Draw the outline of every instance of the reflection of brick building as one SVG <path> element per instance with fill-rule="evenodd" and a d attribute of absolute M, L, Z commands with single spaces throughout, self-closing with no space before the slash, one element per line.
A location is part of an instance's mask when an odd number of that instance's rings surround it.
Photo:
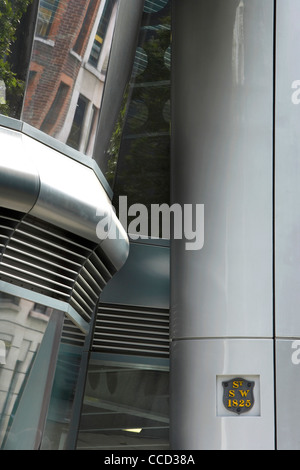
<path fill-rule="evenodd" d="M 95 128 L 96 119 L 100 104 L 105 76 L 101 71 L 105 65 L 107 57 L 95 62 L 94 57 L 98 40 L 103 52 L 107 49 L 104 40 L 106 36 L 110 41 L 110 20 L 116 0 L 52 0 L 50 1 L 41 1 L 29 75 L 28 85 L 23 110 L 23 120 L 79 150 L 87 151 L 91 140 L 91 134 Z M 99 27 L 104 24 L 103 38 L 99 38 Z M 82 90 L 81 83 L 89 83 L 87 91 Z M 83 80 L 82 74 L 90 74 L 89 80 Z M 83 132 L 85 135 L 84 142 L 80 145 Z"/>

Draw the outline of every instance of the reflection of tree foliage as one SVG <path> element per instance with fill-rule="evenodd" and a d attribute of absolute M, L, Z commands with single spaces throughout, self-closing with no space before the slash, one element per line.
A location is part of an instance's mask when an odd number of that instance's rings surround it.
<path fill-rule="evenodd" d="M 148 60 L 148 64 L 145 70 L 134 78 L 130 95 L 131 103 L 143 103 L 147 109 L 147 114 L 145 113 L 140 120 L 141 126 L 137 127 L 138 119 L 130 116 L 130 111 L 126 116 L 124 106 L 115 132 L 114 147 L 114 171 L 117 161 L 117 173 L 114 188 L 115 197 L 114 204 L 117 210 L 119 195 L 128 195 L 128 205 L 139 203 L 147 205 L 169 203 L 169 162 L 170 148 L 169 123 L 164 118 L 163 113 L 164 107 L 170 98 L 170 71 L 165 62 L 165 54 L 170 42 L 170 15 L 159 19 L 159 25 L 154 26 L 148 25 L 142 29 L 140 38 L 139 45 L 145 52 Z M 129 102 L 126 108 L 127 114 L 131 107 Z M 117 154 L 120 146 L 120 154 Z M 123 130 L 120 126 L 124 124 Z M 136 107 L 137 110 L 143 107 Z"/>
<path fill-rule="evenodd" d="M 9 57 L 11 53 L 11 47 L 16 39 L 16 31 L 20 23 L 21 18 L 26 11 L 28 6 L 33 0 L 1 0 L 0 5 L 0 80 L 4 82 L 6 89 L 7 102 L 0 103 L 0 113 L 7 115 L 11 115 L 15 104 L 24 93 L 24 81 L 18 79 L 17 75 L 12 71 Z"/>
<path fill-rule="evenodd" d="M 107 151 L 108 157 L 108 161 L 107 170 L 105 174 L 106 178 L 110 185 L 114 184 L 113 183 L 116 170 L 122 134 L 122 132 L 125 120 L 126 112 L 128 97 L 128 86 L 124 93 L 121 109 L 118 117 L 113 134 L 110 141 L 109 147 Z"/>

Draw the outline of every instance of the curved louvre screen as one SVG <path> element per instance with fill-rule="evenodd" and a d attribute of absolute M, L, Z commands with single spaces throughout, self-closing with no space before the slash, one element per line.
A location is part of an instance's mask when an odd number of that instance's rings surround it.
<path fill-rule="evenodd" d="M 62 343 L 80 347 L 84 346 L 85 336 L 68 317 L 65 317 L 62 331 L 62 335 L 61 339 Z"/>
<path fill-rule="evenodd" d="M 102 290 L 115 272 L 115 268 L 109 262 L 99 246 L 87 240 L 30 216 L 11 210 L 1 208 L 0 217 L 0 279 L 53 298 L 62 301 L 69 303 L 84 320 L 89 321 L 96 303 Z"/>

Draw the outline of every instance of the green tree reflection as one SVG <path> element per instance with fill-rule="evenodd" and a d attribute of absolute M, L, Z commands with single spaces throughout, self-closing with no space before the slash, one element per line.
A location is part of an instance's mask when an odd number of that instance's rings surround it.
<path fill-rule="evenodd" d="M 2 0 L 0 3 L 0 113 L 11 116 L 14 115 L 14 109 L 17 105 L 17 103 L 24 93 L 24 81 L 18 78 L 17 74 L 13 72 L 10 60 L 10 56 L 12 51 L 12 46 L 16 38 L 17 29 L 20 25 L 21 18 L 23 16 L 32 0 Z"/>
<path fill-rule="evenodd" d="M 170 126 L 169 106 L 170 102 L 170 14 L 167 14 L 154 24 L 150 23 L 142 25 L 139 43 L 139 58 L 144 50 L 144 61 L 148 64 L 141 72 L 133 76 L 124 96 L 123 105 L 108 153 L 110 157 L 107 176 L 111 183 L 114 177 L 113 189 L 114 193 L 113 203 L 118 211 L 118 195 L 124 195 L 128 196 L 128 204 L 141 203 L 149 207 L 153 204 L 169 203 Z M 140 69 L 137 63 L 136 69 Z"/>

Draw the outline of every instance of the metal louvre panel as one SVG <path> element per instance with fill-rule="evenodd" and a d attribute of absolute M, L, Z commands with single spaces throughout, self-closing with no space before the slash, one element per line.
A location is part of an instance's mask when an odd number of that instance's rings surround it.
<path fill-rule="evenodd" d="M 68 303 L 87 321 L 89 321 L 96 303 L 103 289 L 116 270 L 96 243 L 85 239 L 29 215 L 0 207 L 0 279 Z"/>
<path fill-rule="evenodd" d="M 3 208 L 1 208 L 0 219 L 0 245 L 1 255 L 11 235 L 20 221 L 22 214 L 15 211 L 11 211 L 7 209 Z"/>
<path fill-rule="evenodd" d="M 95 329 L 93 343 L 93 350 L 99 352 L 133 355 L 168 358 L 169 354 L 169 310 L 120 305 L 100 304 Z"/>
<path fill-rule="evenodd" d="M 69 303 L 85 318 L 88 316 L 90 318 L 93 312 L 96 303 L 103 289 L 107 283 L 112 277 L 115 272 L 115 269 L 106 258 L 100 247 L 98 247 L 93 251 L 91 252 L 83 264 L 79 272 L 73 287 L 72 296 Z"/>
<path fill-rule="evenodd" d="M 82 347 L 84 345 L 85 337 L 85 336 L 77 327 L 71 320 L 66 317 L 65 316 L 61 339 L 62 343 L 74 345 Z"/>

